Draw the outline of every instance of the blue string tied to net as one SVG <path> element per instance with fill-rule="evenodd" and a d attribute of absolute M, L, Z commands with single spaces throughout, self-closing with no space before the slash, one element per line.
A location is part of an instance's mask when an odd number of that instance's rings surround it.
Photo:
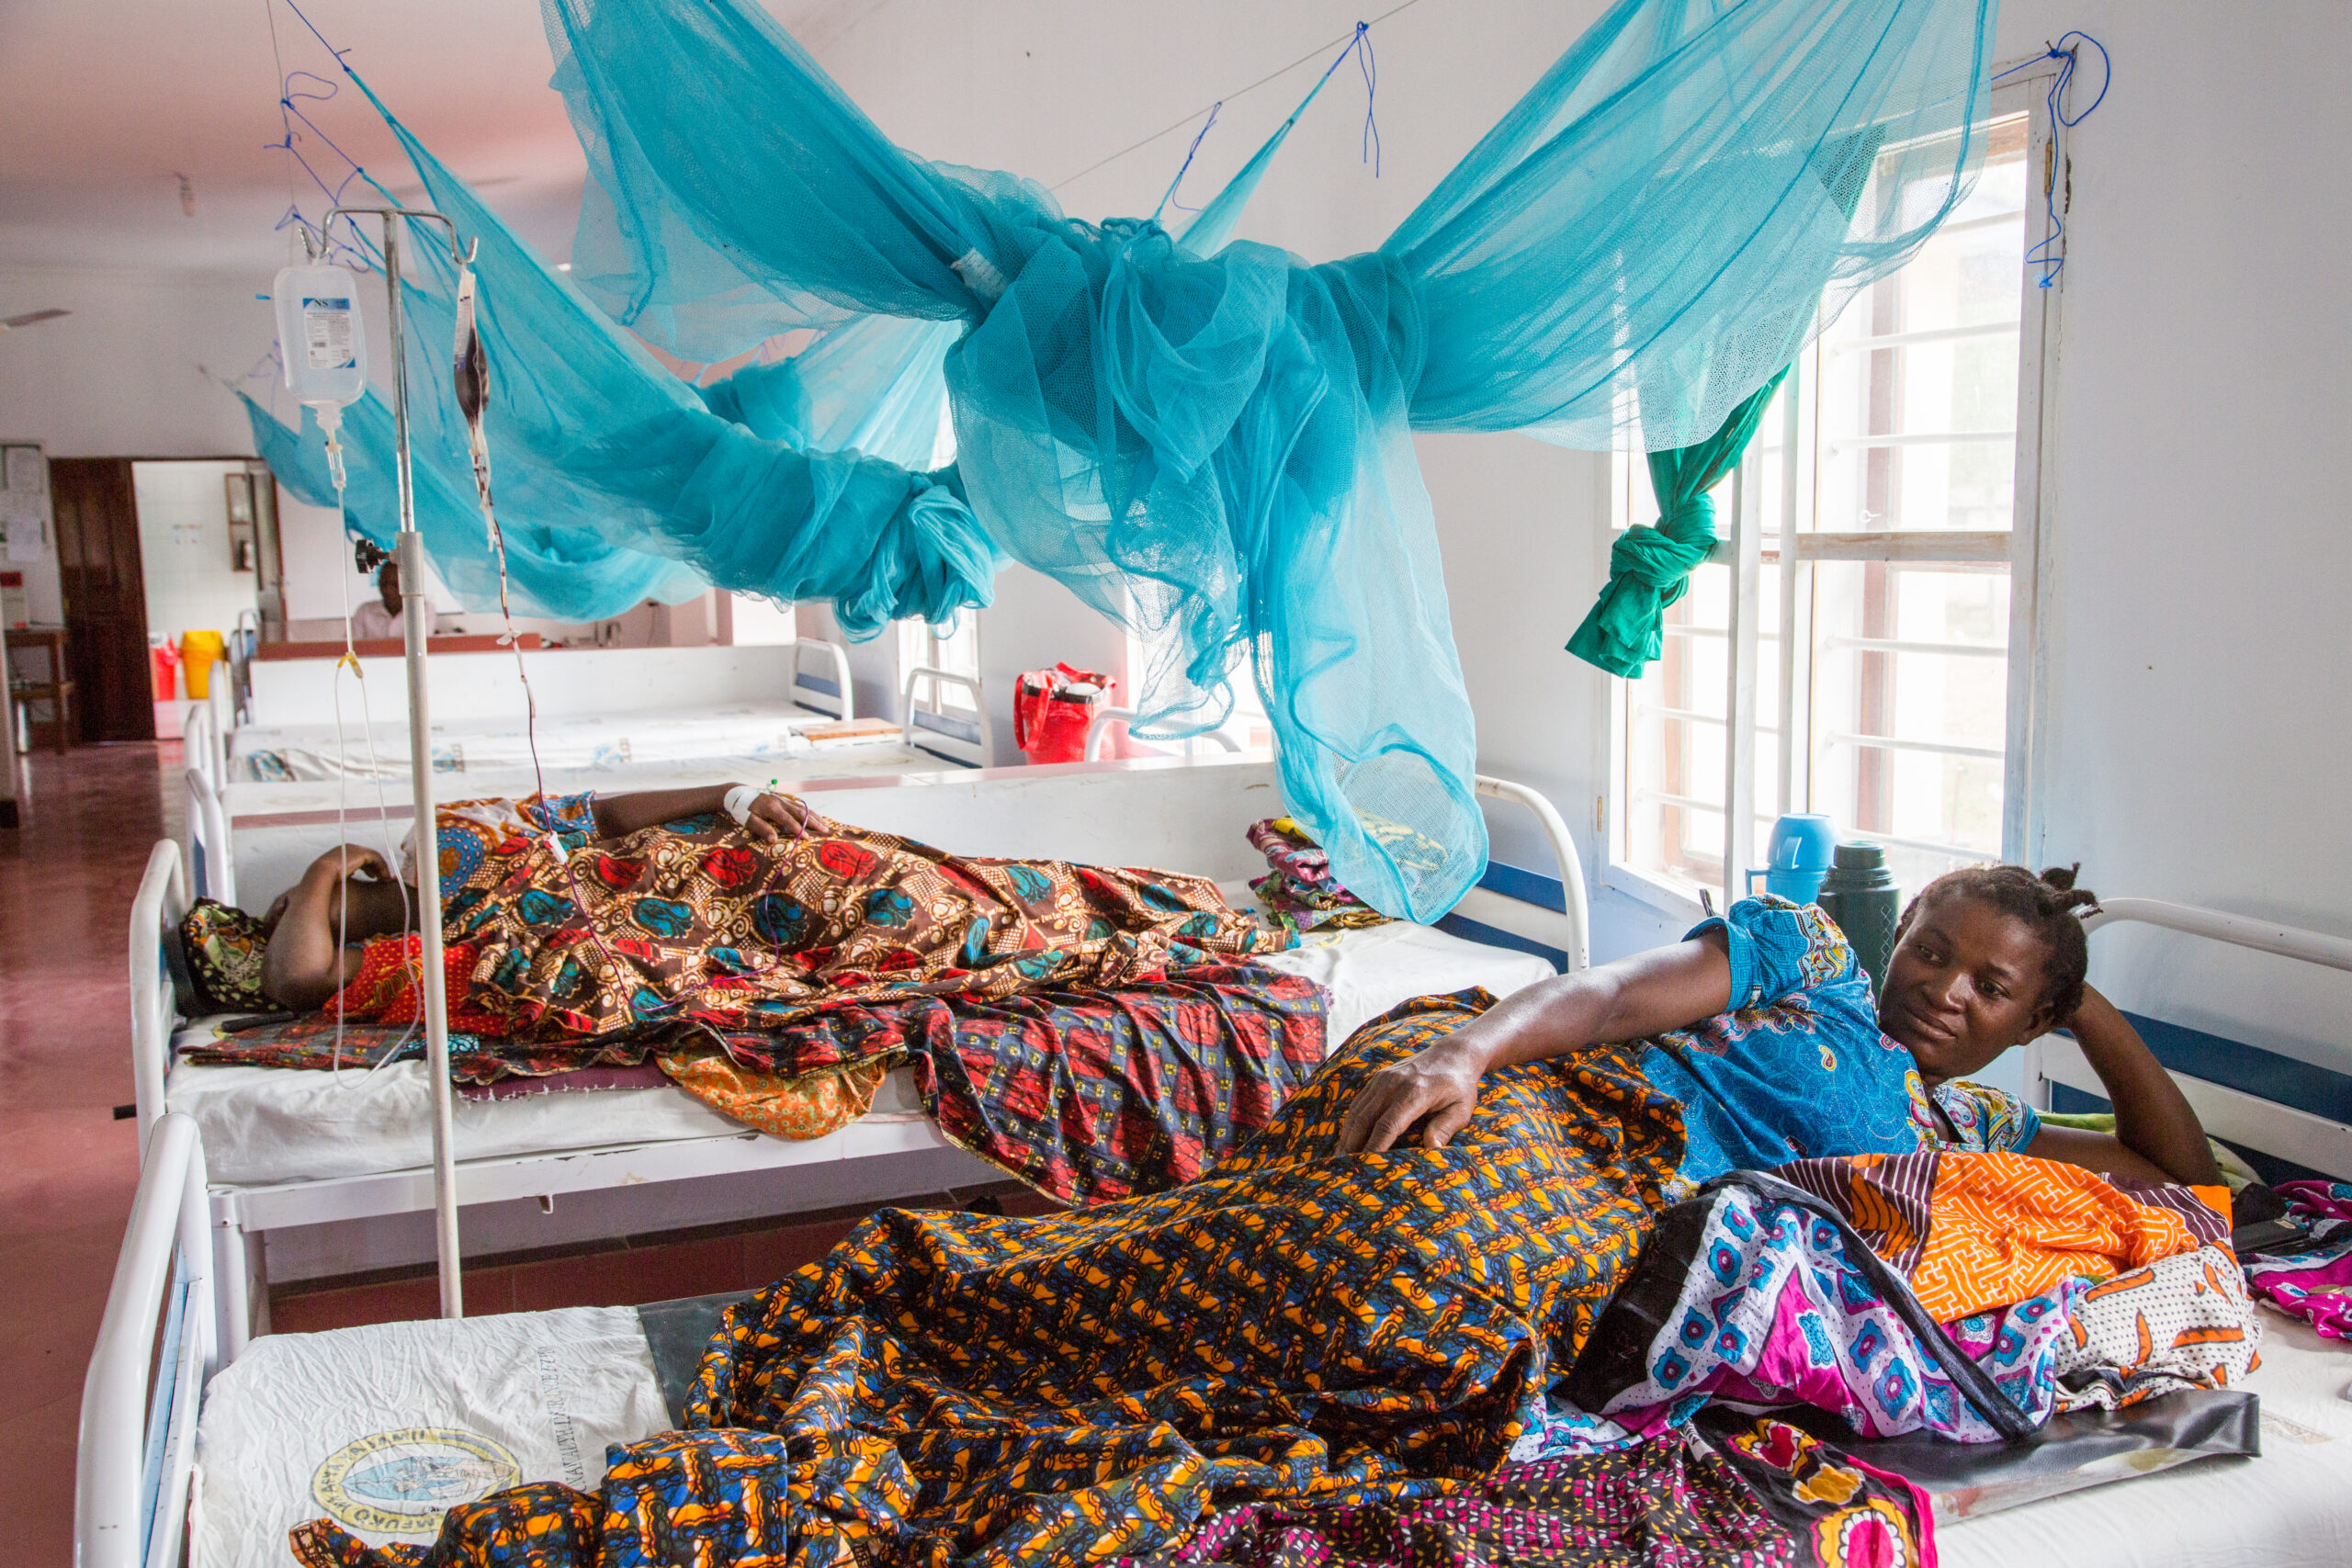
<path fill-rule="evenodd" d="M 2068 31 L 2039 56 L 1996 74 L 1995 83 L 2047 61 L 2060 61 L 2046 91 L 2046 107 L 2050 121 L 2050 143 L 2042 179 L 2047 233 L 2026 253 L 2026 265 L 2041 268 L 2037 286 L 2044 289 L 2054 287 L 2065 265 L 2064 213 L 2071 209 L 2071 170 L 2065 148 L 2066 132 L 2077 126 L 2102 104 L 2112 82 L 2111 58 L 2101 41 L 2079 29 Z M 2079 67 L 2079 48 L 2070 46 L 2070 40 L 2079 40 L 2098 51 L 2102 73 L 2098 92 L 2087 106 L 2070 116 L 2064 106 Z M 2064 201 L 2061 197 L 2062 184 L 2066 188 Z"/>

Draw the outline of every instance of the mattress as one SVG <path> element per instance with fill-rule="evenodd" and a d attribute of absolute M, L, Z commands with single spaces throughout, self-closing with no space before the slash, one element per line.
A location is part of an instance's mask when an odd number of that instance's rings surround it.
<path fill-rule="evenodd" d="M 431 1099 L 423 1062 L 401 1062 L 370 1071 L 325 1072 L 190 1064 L 174 1067 L 167 1085 L 166 1107 L 198 1121 L 214 1181 L 258 1185 L 424 1168 L 431 1164 Z M 1500 997 L 1552 974 L 1544 960 L 1417 926 L 1394 924 L 1317 938 L 1264 962 L 1314 979 L 1331 992 L 1329 1039 L 1335 1045 L 1373 1018 L 1411 997 L 1481 986 Z M 457 1148 L 467 1160 L 740 1134 L 744 1127 L 671 1086 L 637 1089 L 534 1094 L 496 1100 L 458 1100 L 454 1112 Z M 922 1119 L 910 1068 L 900 1067 L 886 1077 L 871 1116 Z M 209 1036 L 209 1025 L 198 1023 L 182 1035 Z"/>
<path fill-rule="evenodd" d="M 198 1425 L 191 1516 L 192 1562 L 200 1568 L 284 1568 L 288 1528 L 324 1514 L 372 1543 L 429 1544 L 447 1507 L 519 1483 L 552 1480 L 592 1490 L 605 1472 L 607 1445 L 634 1442 L 673 1425 L 648 1337 L 636 1308 L 617 1307 L 393 1323 L 322 1333 L 263 1337 L 209 1382 Z"/>
<path fill-rule="evenodd" d="M 2352 1553 L 2352 1348 L 2315 1335 L 2305 1325 L 2264 1308 L 2262 1363 L 2241 1386 L 2261 1399 L 2261 1457 L 2255 1459 L 2206 1459 L 2167 1471 L 1945 1525 L 1936 1534 L 1941 1568 L 2007 1568 L 2029 1563 L 2063 1563 L 2067 1568 L 2342 1568 Z"/>
<path fill-rule="evenodd" d="M 898 726 L 868 719 L 850 724 L 785 703 L 741 703 L 704 709 L 670 709 L 540 716 L 534 729 L 522 719 L 435 724 L 432 731 L 435 771 L 441 773 L 530 773 L 535 739 L 539 768 L 607 772 L 638 764 L 726 759 L 753 769 L 844 747 L 896 742 Z M 247 726 L 237 730 L 229 743 L 232 782 L 294 782 L 347 777 L 401 777 L 408 773 L 408 732 L 404 721 L 385 721 L 364 727 L 357 713 L 345 713 L 340 745 L 335 724 Z"/>

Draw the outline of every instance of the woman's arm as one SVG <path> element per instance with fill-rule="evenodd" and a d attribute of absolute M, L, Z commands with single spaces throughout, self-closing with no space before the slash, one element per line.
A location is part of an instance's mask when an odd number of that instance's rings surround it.
<path fill-rule="evenodd" d="M 598 839 L 619 839 L 650 827 L 701 814 L 723 811 L 727 794 L 738 785 L 722 785 L 595 796 L 592 807 Z M 773 841 L 780 835 L 801 838 L 823 821 L 797 797 L 764 792 L 752 803 L 745 831 L 762 842 Z"/>
<path fill-rule="evenodd" d="M 2044 1126 L 2022 1152 L 2134 1179 L 2216 1186 L 2223 1181 L 2200 1123 L 2176 1083 L 2120 1011 L 2099 993 L 2086 986 L 2083 1003 L 2068 1024 L 2112 1102 L 2117 1128 L 2113 1136 L 2068 1128 Z"/>
<path fill-rule="evenodd" d="M 1408 1060 L 1372 1073 L 1350 1107 L 1337 1145 L 1341 1153 L 1387 1150 L 1419 1123 L 1422 1145 L 1440 1149 L 1468 1122 L 1475 1108 L 1481 1077 L 1492 1067 L 1558 1056 L 1595 1044 L 1635 1040 L 1693 1023 L 1724 1012 L 1730 1004 L 1731 973 L 1725 939 L 1716 931 L 1693 940 L 1539 983 L 1516 993 L 1472 1021 Z"/>
<path fill-rule="evenodd" d="M 347 844 L 330 851 L 314 862 L 282 901 L 283 908 L 264 953 L 264 991 L 281 1005 L 298 1011 L 321 1007 L 346 985 L 357 971 L 357 953 L 337 942 L 340 935 L 370 935 L 372 931 L 337 932 L 342 899 L 337 896 L 347 877 L 364 871 L 380 880 L 390 881 L 390 870 L 377 851 Z"/>

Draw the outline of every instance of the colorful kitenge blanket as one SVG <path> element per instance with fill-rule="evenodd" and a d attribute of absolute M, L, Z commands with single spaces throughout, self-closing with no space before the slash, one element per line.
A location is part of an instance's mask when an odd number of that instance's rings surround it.
<path fill-rule="evenodd" d="M 264 956 L 274 922 L 207 897 L 198 897 L 180 926 L 181 947 L 198 1006 L 213 1012 L 266 1010 L 275 1007 L 262 986 Z"/>
<path fill-rule="evenodd" d="M 1962 1441 L 1995 1442 L 2032 1428 L 2058 1411 L 2121 1405 L 2178 1389 L 2226 1387 L 2256 1365 L 2257 1328 L 2247 1292 L 2220 1239 L 2228 1222 L 2209 1206 L 2214 1190 L 2134 1184 L 2122 1191 L 2079 1169 L 2007 1154 L 1925 1153 L 1903 1157 L 1806 1161 L 1774 1175 L 1737 1172 L 1669 1212 L 1561 1388 L 1544 1452 L 1617 1442 L 1678 1427 L 1709 1401 L 1811 1405 L 1835 1413 L 1861 1437 L 1890 1437 L 1922 1429 Z"/>
<path fill-rule="evenodd" d="M 1930 1509 L 1910 1483 L 1855 1461 L 1793 1426 L 1768 1417 L 1747 1417 L 1711 1431 L 1708 1449 L 1672 1440 L 1611 1451 L 1510 1464 L 1449 1497 L 1402 1504 L 1313 1505 L 1250 1504 L 1224 1510 L 1171 1551 L 1123 1560 L 1137 1568 L 1424 1568 L 1437 1563 L 1543 1568 L 1911 1568 L 1932 1562 Z"/>
<path fill-rule="evenodd" d="M 1199 1177 L 1220 1156 L 1268 1123 L 1291 1093 L 1312 1077 L 1325 1057 L 1325 996 L 1310 980 L 1247 964 L 1178 964 L 1155 978 L 1111 990 L 1056 988 L 1000 998 L 935 997 L 834 1008 L 769 1032 L 720 1034 L 720 1042 L 662 1055 L 663 1066 L 687 1090 L 758 1126 L 767 1094 L 826 1071 L 874 1074 L 897 1060 L 910 1058 L 921 1100 L 945 1136 L 1049 1196 L 1067 1202 L 1092 1202 L 1162 1190 Z"/>
<path fill-rule="evenodd" d="M 530 1487 L 453 1510 L 435 1548 L 365 1551 L 322 1521 L 300 1538 L 306 1562 L 799 1564 L 946 1561 L 1026 1565 L 1169 1551 L 1218 1510 L 1249 1503 L 1404 1506 L 1453 1495 L 1495 1472 L 1521 1434 L 1541 1427 L 1544 1391 L 1630 1267 L 1682 1150 L 1678 1108 L 1644 1081 L 1625 1049 L 1493 1074 L 1474 1120 L 1448 1147 L 1339 1158 L 1332 1150 L 1345 1110 L 1368 1071 L 1412 1054 L 1488 1002 L 1475 994 L 1410 1002 L 1363 1032 L 1259 1134 L 1199 1180 L 1164 1193 L 1037 1219 L 886 1209 L 862 1224 L 832 1254 L 734 1309 L 703 1367 L 684 1431 L 621 1450 L 598 1495 Z"/>
<path fill-rule="evenodd" d="M 575 1042 L 668 1024 L 747 1032 L 776 1028 L 830 1008 L 928 996 L 999 998 L 1049 987 L 1119 987 L 1195 954 L 1241 956 L 1283 949 L 1293 939 L 1228 908 L 1209 881 L 1155 871 L 956 856 L 894 836 L 822 822 L 808 837 L 758 843 L 722 813 L 679 820 L 606 844 L 594 843 L 587 795 L 548 801 L 454 803 L 437 812 L 447 942 L 473 955 L 462 1001 L 488 1020 L 476 1032 L 516 1039 Z M 377 1021 L 408 1022 L 417 1006 L 400 964 L 386 964 L 345 1006 Z"/>
<path fill-rule="evenodd" d="M 332 1012 L 306 1014 L 223 1034 L 180 1048 L 178 1060 L 207 1065 L 250 1066 L 314 1070 L 371 1068 L 389 1061 L 421 1060 L 426 1053 L 422 1031 L 414 1026 L 350 1022 L 339 1032 Z M 647 1060 L 649 1046 L 622 1040 L 575 1047 L 523 1047 L 452 1029 L 449 1038 L 451 1080 L 460 1085 L 489 1085 L 513 1077 L 546 1077 L 596 1066 L 633 1066 Z"/>
<path fill-rule="evenodd" d="M 2282 1183 L 2278 1191 L 2287 1201 L 2287 1216 L 2304 1227 L 2309 1241 L 2297 1251 L 2251 1256 L 2245 1260 L 2245 1272 L 2256 1294 L 2289 1314 L 2302 1317 L 2323 1337 L 2352 1339 L 2352 1183 L 2326 1180 L 2298 1180 Z"/>
<path fill-rule="evenodd" d="M 1387 918 L 1365 904 L 1339 882 L 1330 870 L 1328 855 L 1291 818 L 1261 819 L 1247 829 L 1247 838 L 1268 860 L 1270 872 L 1250 885 L 1280 925 L 1297 931 L 1361 928 L 1385 923 Z"/>

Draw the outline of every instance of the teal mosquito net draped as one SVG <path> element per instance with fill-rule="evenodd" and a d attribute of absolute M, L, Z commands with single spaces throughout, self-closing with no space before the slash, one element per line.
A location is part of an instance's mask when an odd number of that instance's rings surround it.
<path fill-rule="evenodd" d="M 982 604 L 1001 556 L 1050 574 L 1103 613 L 1182 650 L 1138 694 L 1148 724 L 1178 734 L 1224 716 L 1227 676 L 1249 655 L 1277 734 L 1285 804 L 1329 849 L 1338 874 L 1378 908 L 1427 920 L 1451 907 L 1484 868 L 1486 837 L 1472 789 L 1476 748 L 1412 430 L 1513 430 L 1599 448 L 1635 423 L 1652 448 L 1700 442 L 1816 331 L 1816 309 L 1899 266 L 1962 194 L 1976 157 L 1992 0 L 1623 0 L 1566 53 L 1377 251 L 1317 265 L 1258 243 L 1179 240 L 1151 220 L 1074 220 L 1033 181 L 917 160 L 892 144 L 756 5 L 546 0 L 558 74 L 592 167 L 577 289 L 535 258 L 406 131 L 400 132 L 435 200 L 481 248 L 484 331 L 501 381 L 490 424 L 498 463 L 518 451 L 615 502 L 602 536 L 736 588 L 834 600 L 854 626 Z M 798 446 L 814 403 L 763 371 L 700 395 L 661 368 L 616 321 L 698 358 L 796 328 L 867 331 L 899 355 L 938 329 L 956 461 Z"/>
<path fill-rule="evenodd" d="M 708 584 L 676 562 L 611 544 L 593 532 L 519 522 L 528 507 L 502 508 L 514 614 L 575 622 L 602 618 L 649 600 L 673 604 L 707 591 Z M 493 613 L 499 605 L 497 564 L 479 511 L 461 433 L 454 457 L 430 448 L 418 408 L 411 408 L 416 518 L 434 568 L 466 610 Z M 390 552 L 399 524 L 392 412 L 372 389 L 344 412 L 341 434 L 346 468 L 345 513 L 349 530 Z M 323 435 L 310 410 L 300 410 L 300 426 L 291 428 L 241 390 L 258 454 L 289 493 L 307 504 L 333 508 L 338 503 L 326 462 Z"/>

